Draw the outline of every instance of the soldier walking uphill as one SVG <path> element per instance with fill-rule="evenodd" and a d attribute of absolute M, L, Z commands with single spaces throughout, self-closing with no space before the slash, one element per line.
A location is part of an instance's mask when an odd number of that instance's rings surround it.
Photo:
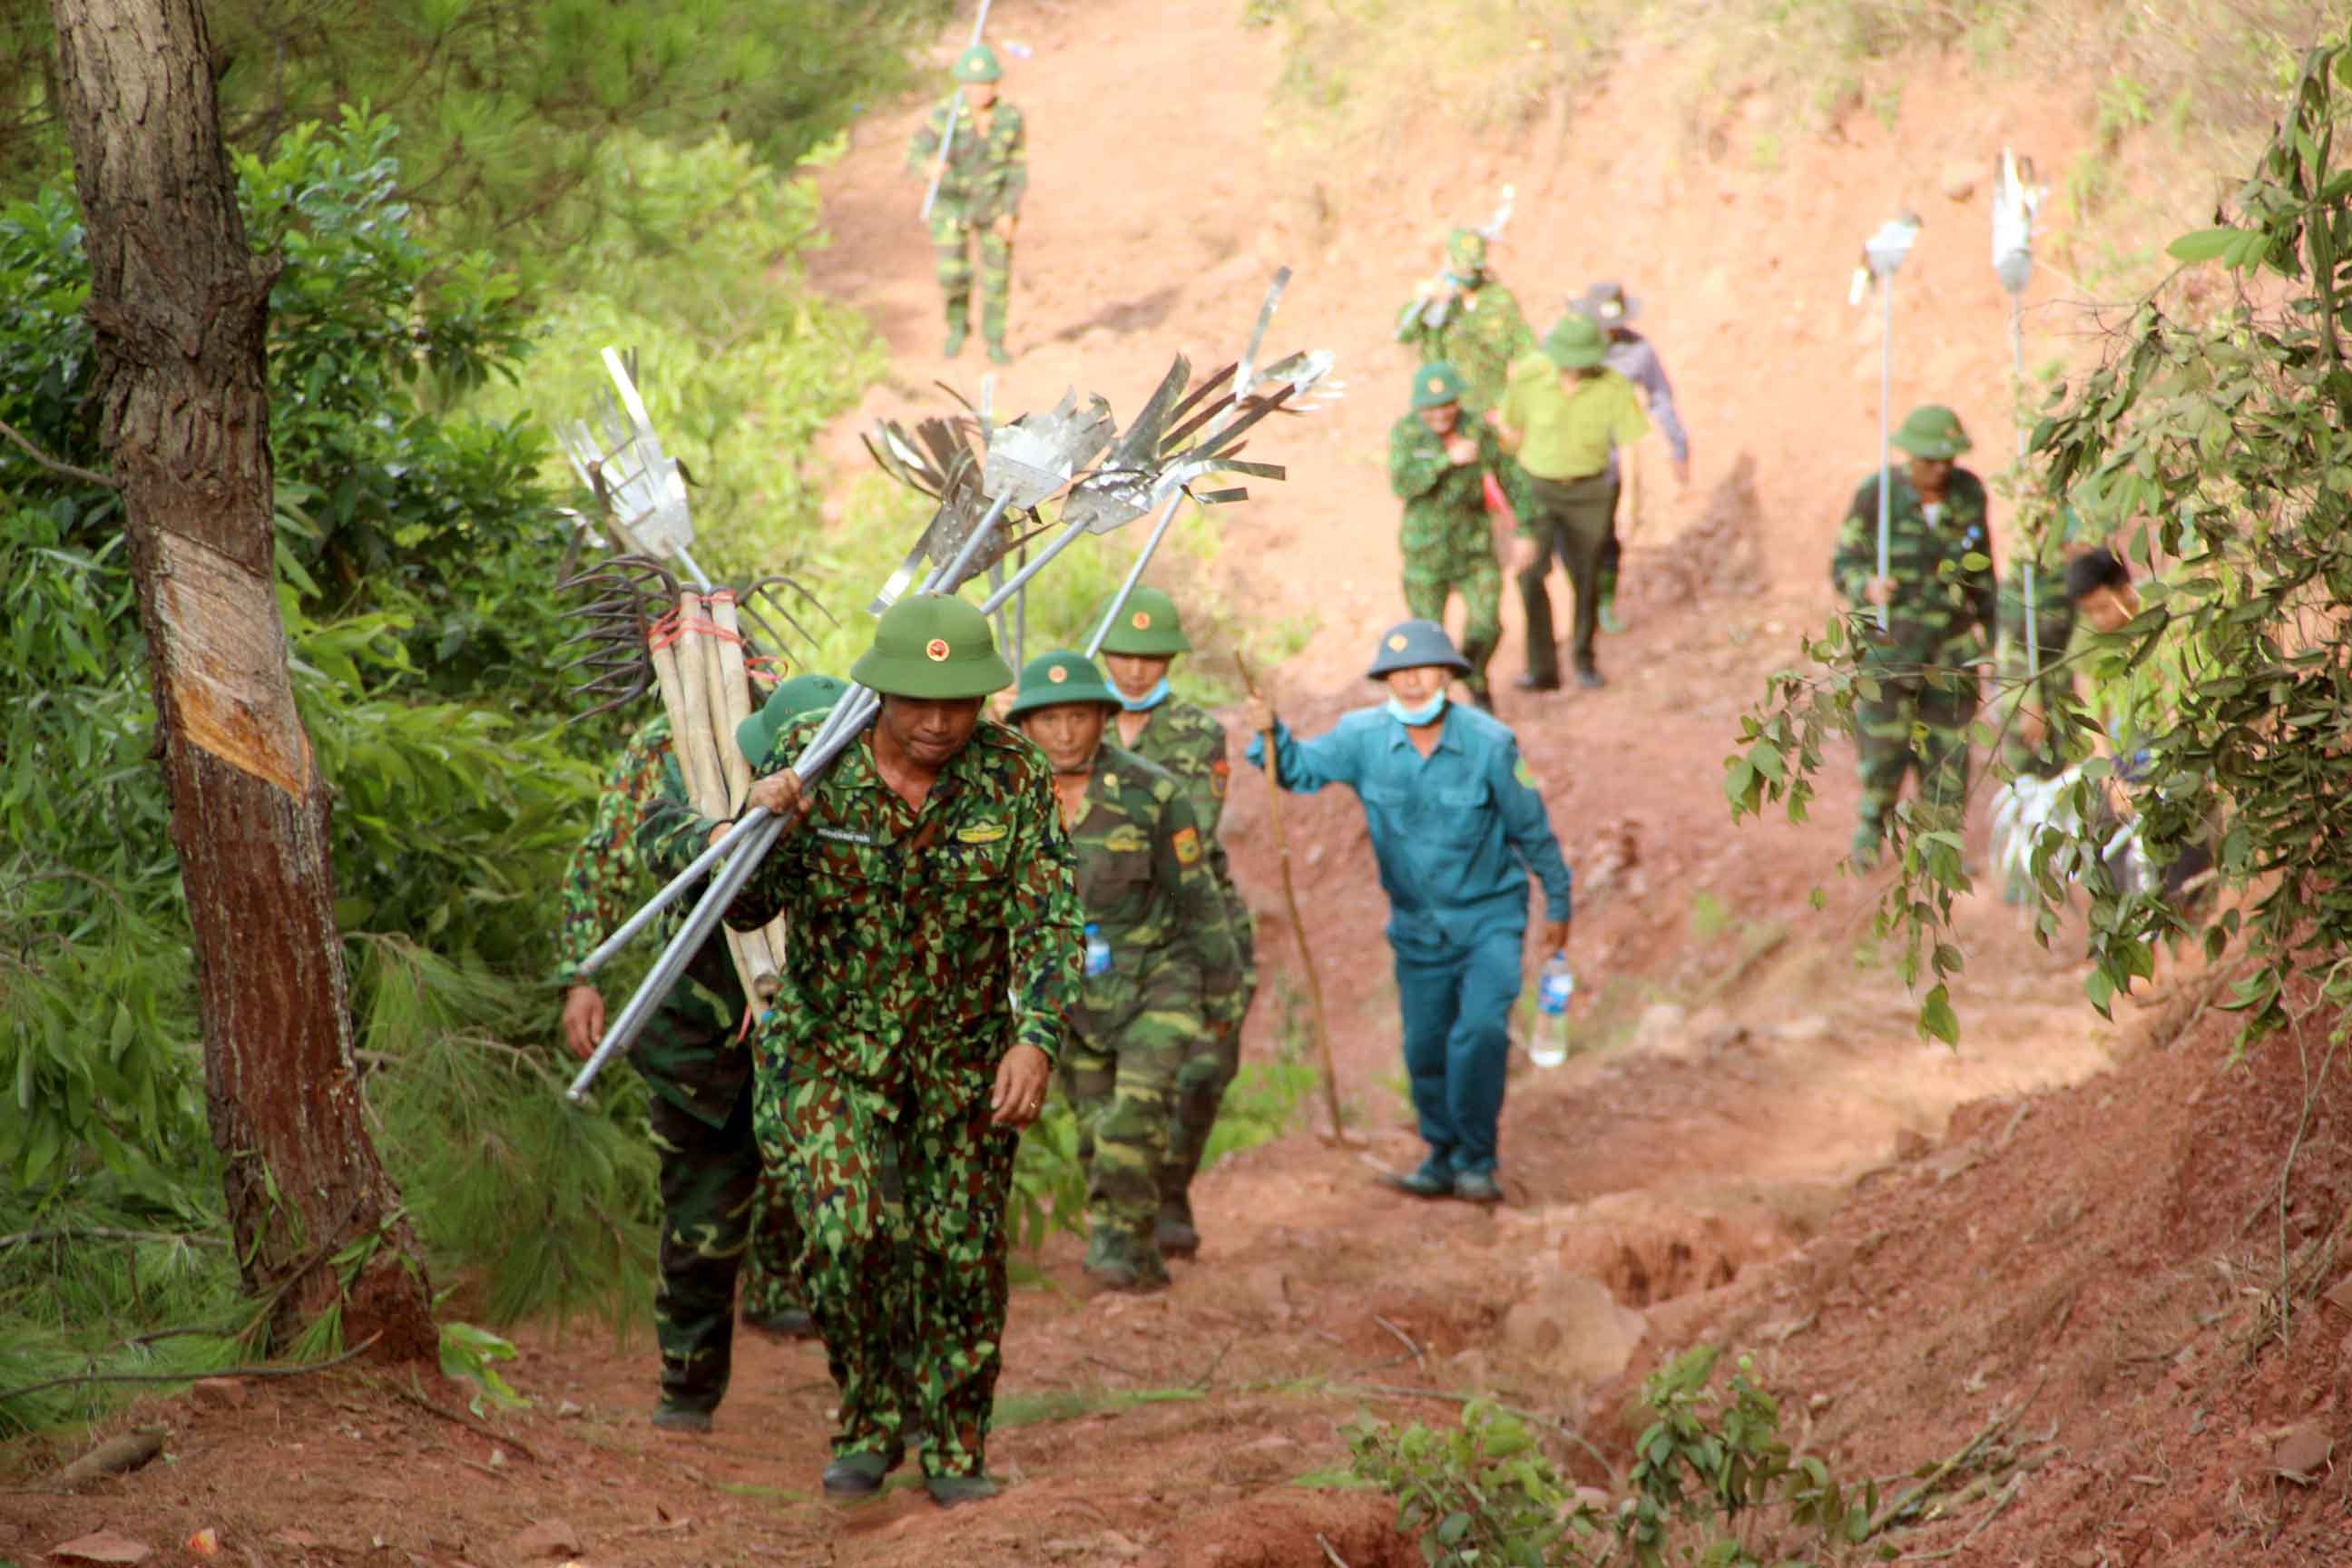
<path fill-rule="evenodd" d="M 1505 461 L 1492 426 L 1481 420 L 1464 421 L 1464 382 L 1454 367 L 1442 362 L 1424 365 L 1414 374 L 1410 411 L 1391 427 L 1388 467 L 1393 492 L 1404 505 L 1401 532 L 1405 604 L 1413 617 L 1443 625 L 1449 596 L 1459 592 L 1466 608 L 1462 654 L 1469 668 L 1465 681 L 1476 705 L 1492 711 L 1486 669 L 1500 638 L 1500 568 L 1484 499 L 1486 477 L 1502 475 Z"/>
<path fill-rule="evenodd" d="M 1513 362 L 1503 404 L 1488 416 L 1498 427 L 1502 450 L 1514 456 L 1528 475 L 1531 506 L 1519 517 L 1517 574 L 1527 621 L 1528 670 L 1517 682 L 1523 689 L 1551 690 L 1559 687 L 1558 653 L 1546 581 L 1555 554 L 1567 567 L 1575 596 L 1573 654 L 1580 682 L 1588 689 L 1604 685 L 1592 652 L 1599 616 L 1601 564 L 1612 532 L 1618 486 L 1611 467 L 1613 450 L 1637 441 L 1650 427 L 1630 381 L 1605 366 L 1609 342 L 1600 326 L 1587 316 L 1571 311 L 1552 329 L 1540 351 Z"/>
<path fill-rule="evenodd" d="M 1192 650 L 1172 598 L 1155 587 L 1136 588 L 1102 643 L 1103 658 L 1120 705 L 1115 739 L 1127 750 L 1171 773 L 1183 788 L 1207 849 L 1205 865 L 1220 893 L 1236 951 L 1238 973 L 1231 978 L 1213 968 L 1203 974 L 1203 996 L 1238 992 L 1230 1026 L 1200 1018 L 1196 1049 L 1181 1068 L 1160 1178 L 1160 1208 L 1155 1233 L 1163 1256 L 1190 1258 L 1199 1250 L 1200 1238 L 1188 1195 L 1226 1091 L 1238 1072 L 1241 1031 L 1257 986 L 1252 916 L 1235 884 L 1219 833 L 1231 773 L 1224 728 L 1208 711 L 1174 697 L 1167 677 L 1175 658 Z"/>
<path fill-rule="evenodd" d="M 1969 774 L 1969 727 L 1978 706 L 1978 668 L 1996 623 L 1997 601 L 1985 489 L 1978 476 L 1954 463 L 1972 445 L 1956 415 L 1943 406 L 1925 405 L 1911 411 L 1891 439 L 1909 462 L 1892 473 L 1887 575 L 1878 575 L 1876 538 L 1880 480 L 1874 474 L 1857 489 L 1839 532 L 1831 579 L 1853 608 L 1864 640 L 1862 664 L 1877 681 L 1878 694 L 1859 705 L 1858 742 L 1862 795 L 1853 853 L 1864 865 L 1874 864 L 1906 772 L 1917 771 L 1920 797 L 1938 816 L 1956 823 L 1965 804 Z M 1887 608 L 1887 627 L 1878 627 L 1879 606 Z"/>
<path fill-rule="evenodd" d="M 946 1507 L 994 1495 L 983 1468 L 1008 1300 L 1005 1214 L 1019 1134 L 1042 1110 L 1066 1012 L 1076 1003 L 1082 942 L 1073 858 L 1043 756 L 1015 732 L 981 719 L 982 700 L 1012 679 L 979 610 L 953 597 L 919 594 L 890 607 L 851 676 L 881 696 L 878 719 L 818 780 L 805 784 L 788 769 L 759 779 L 748 798 L 792 825 L 745 885 L 728 919 L 749 928 L 786 913 L 792 931 L 772 1051 L 762 1064 L 755 1117 L 761 1139 L 783 1149 L 807 1250 L 803 1279 L 841 1394 L 825 1491 L 840 1498 L 871 1495 L 915 1443 L 932 1500 Z M 823 725 L 811 714 L 777 737 L 777 752 L 795 755 Z M 887 1152 L 895 1151 L 904 1204 L 895 1217 L 880 1186 Z M 725 827 L 687 816 L 676 832 L 698 845 Z"/>
<path fill-rule="evenodd" d="M 1076 848 L 1080 900 L 1085 912 L 1086 960 L 1080 1002 L 1072 1011 L 1059 1067 L 1064 1093 L 1078 1116 L 1090 1221 L 1086 1272 L 1111 1289 L 1150 1292 L 1170 1281 L 1156 1232 L 1171 1119 L 1182 1070 L 1207 1046 L 1209 1031 L 1231 1034 L 1241 1014 L 1240 967 L 1222 896 L 1205 864 L 1207 848 L 1181 784 L 1174 776 L 1104 739 L 1119 698 L 1084 655 L 1057 650 L 1030 662 L 1010 714 L 1052 764 L 1062 820 Z"/>
<path fill-rule="evenodd" d="M 1027 184 L 1024 121 L 1019 110 L 998 100 L 1002 68 L 992 50 L 977 44 L 957 58 L 951 73 L 962 89 L 960 108 L 946 103 L 935 108 L 911 144 L 907 166 L 928 178 L 938 158 L 942 139 L 951 137 L 949 154 L 929 219 L 949 325 L 944 354 L 951 359 L 960 354 L 967 337 L 977 242 L 982 333 L 992 363 L 1009 363 L 1004 342 L 1011 261 L 1020 205 Z"/>
<path fill-rule="evenodd" d="M 1251 700 L 1252 762 L 1263 764 L 1265 733 L 1274 734 L 1282 787 L 1309 794 L 1335 782 L 1353 788 L 1363 804 L 1381 882 L 1392 907 L 1388 927 L 1402 1009 L 1404 1059 L 1427 1157 L 1415 1172 L 1383 1181 L 1412 1196 L 1499 1202 L 1497 1128 L 1504 1094 L 1508 1015 L 1519 994 L 1531 871 L 1545 891 L 1544 952 L 1563 951 L 1570 932 L 1571 883 L 1539 791 L 1509 729 L 1486 714 L 1454 706 L 1445 696 L 1447 679 L 1465 668 L 1440 626 L 1416 619 L 1386 633 L 1369 675 L 1390 688 L 1386 706 L 1352 711 L 1327 735 L 1301 742 L 1281 725 L 1263 697 Z"/>
<path fill-rule="evenodd" d="M 805 1333 L 811 1327 L 793 1284 L 800 1240 L 788 1207 L 772 1200 L 759 1207 L 761 1164 L 752 1126 L 751 1052 L 740 1026 L 747 1004 L 723 939 L 704 944 L 631 1050 L 631 1059 L 652 1090 L 648 1115 L 659 1160 L 663 1207 L 656 1319 L 662 1369 L 657 1426 L 706 1432 L 729 1384 L 738 1278 L 749 1246 L 757 1264 L 745 1282 L 745 1321 L 780 1332 Z M 640 727 L 608 777 L 592 828 L 570 858 L 564 885 L 558 979 L 567 987 L 562 1022 L 567 1046 L 583 1060 L 606 1029 L 604 998 L 579 966 L 646 889 L 646 868 L 671 874 L 656 825 L 687 805 L 687 793 L 666 716 Z M 780 687 L 768 701 L 778 711 L 821 699 L 820 678 L 801 677 Z"/>
<path fill-rule="evenodd" d="M 1667 440 L 1677 485 L 1688 485 L 1689 440 L 1675 406 L 1672 388 L 1654 345 L 1628 324 L 1639 312 L 1639 303 L 1616 282 L 1598 282 L 1588 289 L 1576 307 L 1601 326 L 1609 344 L 1604 364 L 1627 379 L 1641 394 L 1646 411 Z M 1601 556 L 1597 586 L 1600 630 L 1613 635 L 1624 629 L 1614 610 L 1625 538 L 1630 538 L 1639 524 L 1639 517 L 1626 518 L 1620 526 L 1612 510 L 1612 527 Z M 1609 471 L 1621 504 L 1627 490 L 1619 453 L 1612 447 Z"/>
<path fill-rule="evenodd" d="M 1395 336 L 1426 361 L 1451 364 L 1463 380 L 1465 403 L 1473 414 L 1483 414 L 1501 402 L 1510 363 L 1534 347 L 1536 342 L 1513 293 L 1487 271 L 1488 242 L 1477 230 L 1457 229 L 1448 237 L 1444 268 L 1436 279 L 1423 284 L 1402 315 Z"/>

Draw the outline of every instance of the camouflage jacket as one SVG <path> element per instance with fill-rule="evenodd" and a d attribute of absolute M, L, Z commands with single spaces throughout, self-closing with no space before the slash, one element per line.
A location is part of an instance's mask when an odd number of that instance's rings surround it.
<path fill-rule="evenodd" d="M 1405 552 L 1466 544 L 1492 550 L 1493 531 L 1485 508 L 1483 475 L 1503 472 L 1502 456 L 1493 426 L 1466 413 L 1456 431 L 1475 442 L 1479 455 L 1476 461 L 1456 467 L 1446 454 L 1444 439 L 1431 431 L 1417 414 L 1408 413 L 1391 427 L 1389 469 L 1392 491 L 1404 504 L 1399 542 Z"/>
<path fill-rule="evenodd" d="M 1481 414 L 1500 403 L 1510 362 L 1538 346 L 1511 290 L 1489 279 L 1473 294 L 1454 293 L 1435 327 L 1425 323 L 1429 311 L 1412 310 L 1396 333 L 1398 341 L 1412 345 L 1423 361 L 1448 363 L 1465 381 L 1464 407 L 1472 414 Z"/>
<path fill-rule="evenodd" d="M 771 850 L 728 914 L 731 923 L 753 928 L 785 911 L 793 929 L 771 1044 L 794 1074 L 811 1070 L 858 1083 L 899 1105 L 910 1090 L 934 1106 L 965 1105 L 986 1095 L 1000 1060 L 1017 1043 L 1056 1054 L 1065 1010 L 1076 1000 L 1083 954 L 1075 856 L 1061 825 L 1045 757 L 1015 731 L 987 721 L 941 771 L 919 813 L 883 783 L 866 739 L 846 748 L 809 793 L 809 816 Z M 793 754 L 815 736 L 826 715 L 814 712 L 784 730 L 778 749 Z M 679 824 L 685 852 L 705 823 Z"/>
<path fill-rule="evenodd" d="M 2040 662 L 2038 679 L 2029 667 L 2026 625 L 2027 606 L 2021 559 L 2000 585 L 1998 668 L 2003 759 L 2011 772 L 2050 778 L 2064 769 L 2081 749 L 2053 731 L 2038 745 L 2029 743 L 2017 731 L 2013 715 L 2020 705 L 2030 705 L 2047 716 L 2054 713 L 2074 687 L 2074 668 L 2064 663 L 2074 628 L 2075 616 L 2066 594 L 2063 561 L 2044 562 L 2037 569 L 2032 601 L 2033 625 Z"/>
<path fill-rule="evenodd" d="M 650 868 L 665 879 L 681 867 L 650 866 L 645 835 L 688 800 L 665 717 L 656 717 L 632 734 L 602 790 L 593 824 L 570 858 L 562 891 L 562 919 L 558 939 L 559 984 L 583 984 L 579 965 L 655 889 Z M 629 1058 L 662 1096 L 703 1120 L 723 1122 L 750 1073 L 751 1057 L 732 1027 L 741 1017 L 744 995 L 723 940 L 713 937 L 690 962 L 686 976 L 663 1002 L 663 1012 L 690 1022 L 687 1028 L 654 1027 L 639 1037 Z M 668 941 L 681 918 L 675 905 L 642 941 L 651 949 Z M 717 1036 L 717 1046 L 688 1044 Z"/>
<path fill-rule="evenodd" d="M 1893 473 L 1889 538 L 1889 574 L 1897 584 L 1885 636 L 1875 634 L 1875 612 L 1865 597 L 1866 584 L 1877 573 L 1878 477 L 1874 474 L 1859 488 L 1839 531 L 1831 579 L 1871 630 L 1870 658 L 1882 665 L 1958 667 L 1980 657 L 1996 621 L 1996 580 L 1991 563 L 1986 492 L 1979 478 L 1963 468 L 1951 471 L 1941 521 L 1931 525 L 1906 473 L 1898 467 Z"/>
<path fill-rule="evenodd" d="M 991 111 L 984 130 L 976 112 L 959 99 L 954 136 L 933 209 L 934 216 L 952 217 L 971 225 L 986 225 L 1018 210 L 1027 184 L 1024 122 L 1019 110 L 1000 100 Z M 937 161 L 940 145 L 947 126 L 950 102 L 935 105 L 922 128 L 913 136 L 907 167 L 928 177 Z"/>
<path fill-rule="evenodd" d="M 1208 849 L 1183 786 L 1173 774 L 1108 742 L 1098 750 L 1086 797 L 1087 814 L 1069 829 L 1078 860 L 1078 889 L 1087 921 L 1111 950 L 1109 973 L 1085 976 L 1076 1018 L 1093 1033 L 1110 1033 L 1131 1020 L 1149 979 L 1167 980 L 1174 970 L 1178 991 L 1201 994 L 1203 1016 L 1213 1025 L 1238 1023 L 1241 962 L 1221 892 L 1206 864 Z"/>

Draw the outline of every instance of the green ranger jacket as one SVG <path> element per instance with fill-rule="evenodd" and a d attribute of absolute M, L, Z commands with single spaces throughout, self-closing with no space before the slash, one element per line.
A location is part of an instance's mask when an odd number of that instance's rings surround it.
<path fill-rule="evenodd" d="M 1446 454 L 1444 440 L 1428 428 L 1418 414 L 1409 413 L 1391 426 L 1389 451 L 1389 470 L 1392 491 L 1404 504 L 1400 537 L 1401 547 L 1408 556 L 1428 551 L 1472 546 L 1491 554 L 1493 534 L 1485 506 L 1483 475 L 1503 472 L 1502 455 L 1493 426 L 1466 412 L 1455 433 L 1470 437 L 1480 453 L 1476 461 L 1456 467 Z"/>
<path fill-rule="evenodd" d="M 1990 554 L 1986 490 L 1978 476 L 1961 468 L 1951 471 L 1941 520 L 1931 524 L 1906 473 L 1899 467 L 1893 471 L 1889 536 L 1889 574 L 1897 584 L 1885 637 L 1875 633 L 1875 610 L 1864 597 L 1868 581 L 1877 574 L 1878 477 L 1874 474 L 1858 489 L 1839 532 L 1831 579 L 1870 628 L 1872 662 L 1890 665 L 1958 667 L 1979 658 L 1997 621 L 1996 582 Z M 1972 569 L 1964 559 L 1973 553 L 1984 563 Z"/>
<path fill-rule="evenodd" d="M 1231 975 L 1213 969 L 1203 974 L 1205 994 L 1242 994 L 1250 964 L 1250 913 L 1232 874 L 1229 858 L 1221 840 L 1221 821 L 1229 789 L 1231 770 L 1225 730 L 1213 715 L 1199 707 L 1171 697 L 1151 711 L 1149 722 L 1127 750 L 1171 774 L 1183 789 L 1208 845 L 1207 866 L 1221 894 L 1240 961 L 1239 970 Z"/>
<path fill-rule="evenodd" d="M 1418 311 L 1396 332 L 1398 341 L 1412 345 L 1423 361 L 1451 363 L 1465 383 L 1464 408 L 1475 416 L 1496 406 L 1502 398 L 1508 366 L 1512 360 L 1537 348 L 1537 342 L 1510 290 L 1489 278 L 1474 295 L 1455 295 L 1438 327 L 1426 326 Z"/>
<path fill-rule="evenodd" d="M 2015 728 L 2014 712 L 2020 705 L 2031 705 L 2048 717 L 2074 689 L 2074 668 L 2064 663 L 2075 624 L 2074 611 L 2066 593 L 2063 560 L 2053 560 L 2037 567 L 2032 601 L 2034 628 L 2040 660 L 2038 680 L 2030 669 L 2026 632 L 2027 604 L 2022 579 L 2024 563 L 2020 560 L 2000 584 L 1999 593 L 1998 677 L 2003 758 L 2011 772 L 2049 778 L 2063 771 L 2081 749 L 2053 731 L 2038 745 L 2029 744 Z"/>
<path fill-rule="evenodd" d="M 638 728 L 606 778 L 593 824 L 570 858 L 562 891 L 562 919 L 558 939 L 559 984 L 583 984 L 580 964 L 653 891 L 645 835 L 687 805 L 688 796 L 665 716 Z M 744 997 L 723 939 L 715 937 L 703 945 L 661 1008 L 663 1016 L 635 1043 L 629 1057 L 657 1094 L 713 1125 L 723 1124 L 751 1073 L 751 1054 L 730 1026 L 740 1020 Z M 653 928 L 653 942 L 667 942 L 681 919 L 675 905 Z M 708 1042 L 715 1034 L 722 1042 L 714 1049 Z M 662 869 L 665 879 L 682 865 Z"/>
<path fill-rule="evenodd" d="M 955 134 L 933 207 L 934 216 L 949 216 L 971 225 L 987 225 L 1018 210 L 1026 187 L 1024 122 L 1019 110 L 1000 100 L 993 108 L 983 133 L 977 112 L 958 99 Z M 914 135 L 908 157 L 908 167 L 927 176 L 936 162 L 948 121 L 949 102 L 935 105 L 923 127 Z"/>
<path fill-rule="evenodd" d="M 1077 856 L 1079 893 L 1087 921 L 1109 949 L 1108 971 L 1086 975 L 1075 1019 L 1097 1039 L 1132 1020 L 1150 981 L 1178 981 L 1171 989 L 1202 996 L 1202 1016 L 1212 1025 L 1239 1024 L 1241 962 L 1220 889 L 1206 864 L 1210 851 L 1183 786 L 1173 774 L 1107 741 L 1097 754 L 1086 798 L 1087 813 L 1069 831 Z"/>
<path fill-rule="evenodd" d="M 1076 998 L 1083 948 L 1074 852 L 1060 823 L 1048 763 L 1018 732 L 987 721 L 941 771 L 919 813 L 883 783 L 866 739 L 846 748 L 807 794 L 808 816 L 771 850 L 728 913 L 732 924 L 754 928 L 784 912 L 793 931 L 770 1047 L 793 1077 L 812 1071 L 874 1089 L 895 1112 L 910 1092 L 935 1108 L 966 1107 L 987 1093 L 1001 1058 L 1017 1043 L 1056 1055 L 1064 1014 Z M 779 750 L 793 755 L 818 733 L 824 713 L 797 719 L 779 738 Z M 670 855 L 690 858 L 708 823 L 678 824 Z"/>

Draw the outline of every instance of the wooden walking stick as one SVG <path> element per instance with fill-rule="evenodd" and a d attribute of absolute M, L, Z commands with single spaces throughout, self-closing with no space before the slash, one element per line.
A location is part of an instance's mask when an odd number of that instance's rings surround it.
<path fill-rule="evenodd" d="M 1280 803 L 1283 792 L 1275 730 L 1270 728 L 1263 732 L 1266 774 L 1269 784 L 1269 815 L 1276 848 L 1284 895 L 1308 984 L 1316 1037 L 1323 1068 L 1323 1086 L 1331 1131 L 1322 1136 L 1325 1142 L 1344 1147 L 1363 1147 L 1363 1140 L 1347 1133 L 1342 1119 L 1326 1006 L 1318 967 L 1297 900 Z M 1236 662 L 1245 688 L 1253 699 L 1261 695 L 1245 660 L 1236 655 Z"/>

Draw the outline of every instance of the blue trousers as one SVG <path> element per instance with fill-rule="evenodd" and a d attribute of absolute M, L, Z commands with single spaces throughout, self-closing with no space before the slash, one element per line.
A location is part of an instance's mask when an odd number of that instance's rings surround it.
<path fill-rule="evenodd" d="M 1508 1046 L 1507 1018 L 1520 991 L 1524 929 L 1516 925 L 1485 933 L 1468 945 L 1433 952 L 1393 952 L 1402 1016 L 1403 1055 L 1420 1132 L 1436 1160 L 1458 1173 L 1493 1173 L 1497 1162 L 1498 1119 L 1503 1101 Z"/>

